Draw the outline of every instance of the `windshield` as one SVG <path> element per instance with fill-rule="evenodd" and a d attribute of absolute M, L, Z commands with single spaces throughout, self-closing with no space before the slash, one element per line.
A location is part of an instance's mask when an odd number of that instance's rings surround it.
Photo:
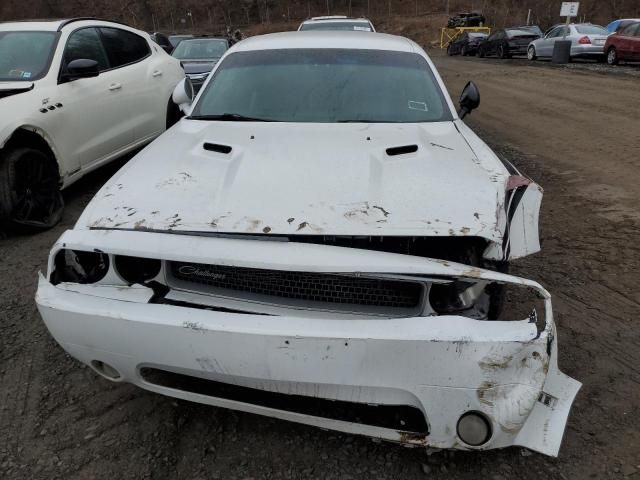
<path fill-rule="evenodd" d="M 300 30 L 303 31 L 312 30 L 335 31 L 365 31 L 372 32 L 371 25 L 367 22 L 332 21 L 328 22 L 311 22 L 302 24 Z"/>
<path fill-rule="evenodd" d="M 285 49 L 233 53 L 224 60 L 214 74 L 193 110 L 192 117 L 233 115 L 273 121 L 331 123 L 337 122 L 404 123 L 452 120 L 451 112 L 426 60 L 418 54 L 392 51 L 333 49 Z"/>
<path fill-rule="evenodd" d="M 179 59 L 200 59 L 219 58 L 227 51 L 227 41 L 222 39 L 199 39 L 195 40 L 182 40 L 175 49 L 172 55 Z"/>
<path fill-rule="evenodd" d="M 37 80 L 45 76 L 48 70 L 53 51 L 53 47 L 56 39 L 56 32 L 22 31 L 10 31 L 8 32 L 0 32 L 0 81 L 30 81 Z"/>
<path fill-rule="evenodd" d="M 575 27 L 578 33 L 588 35 L 588 34 L 603 35 L 608 35 L 608 31 L 604 27 L 593 25 L 580 25 Z"/>

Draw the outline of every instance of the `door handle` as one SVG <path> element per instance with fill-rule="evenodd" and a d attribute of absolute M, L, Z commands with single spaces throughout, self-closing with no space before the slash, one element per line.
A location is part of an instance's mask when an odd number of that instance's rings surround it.
<path fill-rule="evenodd" d="M 122 88 L 122 84 L 118 83 L 114 83 L 110 85 L 109 88 L 110 91 L 116 91 L 121 89 Z"/>
<path fill-rule="evenodd" d="M 157 77 L 162 76 L 163 72 L 159 70 L 155 70 L 152 74 L 153 77 Z"/>

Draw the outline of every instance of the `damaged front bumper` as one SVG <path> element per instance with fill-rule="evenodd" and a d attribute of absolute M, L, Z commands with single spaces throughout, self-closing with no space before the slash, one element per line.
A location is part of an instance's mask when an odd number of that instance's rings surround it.
<path fill-rule="evenodd" d="M 470 450 L 480 450 L 518 445 L 552 456 L 558 453 L 569 411 L 581 383 L 562 374 L 557 367 L 557 340 L 549 295 L 537 282 L 448 262 L 394 254 L 328 246 L 137 232 L 97 231 L 68 231 L 54 247 L 48 272 L 55 268 L 53 258 L 60 249 L 103 251 L 111 255 L 139 255 L 171 261 L 288 271 L 324 273 L 441 282 L 457 279 L 476 282 L 495 282 L 532 289 L 542 299 L 544 314 L 520 320 L 490 321 L 451 315 L 390 316 L 325 310 L 309 311 L 298 305 L 256 311 L 265 304 L 253 302 L 252 311 L 239 311 L 237 298 L 233 308 L 216 306 L 201 292 L 190 292 L 139 285 L 54 283 L 41 275 L 36 299 L 40 313 L 54 338 L 72 355 L 111 380 L 130 382 L 148 390 L 179 398 L 407 444 Z M 472 413 L 487 422 L 488 434 L 480 443 L 467 442 L 460 429 L 460 419 Z M 158 297 L 174 299 L 170 302 L 158 301 Z M 164 268 L 158 278 L 168 274 Z"/>

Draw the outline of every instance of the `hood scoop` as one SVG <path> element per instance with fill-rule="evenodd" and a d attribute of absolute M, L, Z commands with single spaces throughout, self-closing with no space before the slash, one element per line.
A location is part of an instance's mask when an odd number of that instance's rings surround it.
<path fill-rule="evenodd" d="M 407 145 L 403 146 L 393 147 L 386 149 L 387 156 L 395 156 L 407 154 L 414 153 L 418 151 L 418 146 L 414 144 L 415 145 Z"/>
<path fill-rule="evenodd" d="M 34 85 L 30 83 L 30 85 L 25 87 L 9 88 L 1 88 L 0 86 L 0 99 L 4 98 L 18 94 L 27 92 L 33 89 Z"/>
<path fill-rule="evenodd" d="M 227 154 L 231 153 L 232 149 L 232 147 L 230 146 L 219 144 L 207 142 L 206 141 L 203 145 L 203 149 L 205 150 L 214 152 L 218 153 Z"/>

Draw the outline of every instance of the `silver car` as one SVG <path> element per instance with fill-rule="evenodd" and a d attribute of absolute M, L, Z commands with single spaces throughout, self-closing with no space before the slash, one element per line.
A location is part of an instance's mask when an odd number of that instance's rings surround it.
<path fill-rule="evenodd" d="M 533 61 L 540 57 L 552 57 L 555 43 L 558 40 L 562 40 L 566 29 L 568 28 L 566 39 L 572 41 L 570 58 L 590 58 L 600 60 L 604 60 L 604 47 L 608 34 L 607 30 L 602 26 L 591 24 L 571 24 L 567 26 L 563 24 L 552 27 L 542 38 L 533 41 L 528 45 L 527 54 L 528 59 Z"/>

